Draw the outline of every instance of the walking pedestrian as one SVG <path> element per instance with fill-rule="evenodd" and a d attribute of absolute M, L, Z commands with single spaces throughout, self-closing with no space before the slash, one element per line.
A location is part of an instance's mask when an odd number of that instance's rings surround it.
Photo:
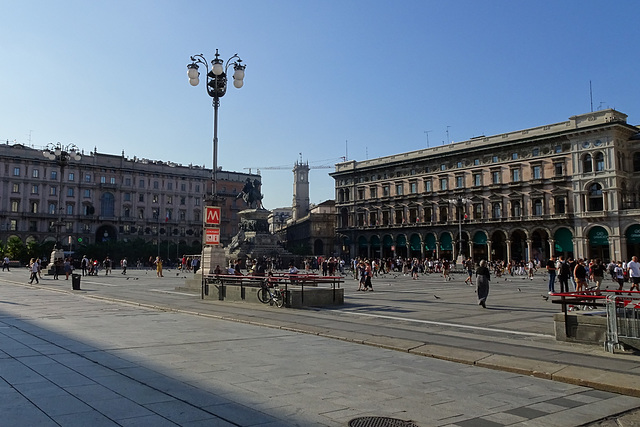
<path fill-rule="evenodd" d="M 163 277 L 162 264 L 162 260 L 159 256 L 157 257 L 156 258 L 154 264 L 156 265 L 157 277 Z"/>
<path fill-rule="evenodd" d="M 548 288 L 548 293 L 550 294 L 555 293 L 556 266 L 555 265 L 555 256 L 553 255 L 552 254 L 546 265 L 546 268 L 549 275 Z"/>
<path fill-rule="evenodd" d="M 2 271 L 5 271 L 5 267 L 8 272 L 11 270 L 9 270 L 10 260 L 8 256 L 5 256 L 3 260 L 3 266 Z"/>
<path fill-rule="evenodd" d="M 487 266 L 486 260 L 481 260 L 478 268 L 476 271 L 476 289 L 478 301 L 478 304 L 484 308 L 486 308 L 486 300 L 488 296 L 489 292 L 490 272 Z"/>
<path fill-rule="evenodd" d="M 629 279 L 631 282 L 631 291 L 635 290 L 640 291 L 640 263 L 638 263 L 638 256 L 633 256 L 631 260 L 627 265 Z"/>
<path fill-rule="evenodd" d="M 121 274 L 126 275 L 127 267 L 127 259 L 126 257 L 122 259 L 121 264 L 122 270 Z"/>
<path fill-rule="evenodd" d="M 39 265 L 38 260 L 34 258 L 31 258 L 29 268 L 30 266 L 30 279 L 29 283 L 32 284 L 34 279 L 38 285 L 39 282 L 38 277 L 38 273 Z"/>

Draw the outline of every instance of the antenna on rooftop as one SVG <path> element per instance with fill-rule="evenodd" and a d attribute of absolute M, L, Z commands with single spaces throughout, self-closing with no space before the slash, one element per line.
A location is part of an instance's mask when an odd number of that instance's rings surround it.
<path fill-rule="evenodd" d="M 433 131 L 432 130 L 428 130 L 428 131 L 425 130 L 424 132 L 426 135 L 427 148 L 429 148 L 429 133 Z"/>
<path fill-rule="evenodd" d="M 591 112 L 593 112 L 593 101 L 592 88 L 592 84 L 591 79 L 589 83 L 590 89 L 590 100 Z"/>

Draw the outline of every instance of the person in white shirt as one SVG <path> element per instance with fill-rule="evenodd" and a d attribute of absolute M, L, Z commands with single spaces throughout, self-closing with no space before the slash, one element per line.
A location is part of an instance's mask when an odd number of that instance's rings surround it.
<path fill-rule="evenodd" d="M 640 291 L 640 263 L 638 263 L 638 256 L 633 256 L 631 261 L 627 263 L 628 274 L 631 282 L 631 291 L 635 290 Z"/>

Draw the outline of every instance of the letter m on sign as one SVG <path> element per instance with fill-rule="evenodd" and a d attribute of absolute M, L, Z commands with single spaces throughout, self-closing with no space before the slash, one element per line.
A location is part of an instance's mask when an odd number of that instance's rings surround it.
<path fill-rule="evenodd" d="M 221 221 L 221 211 L 220 207 L 215 207 L 208 206 L 206 207 L 205 224 L 208 225 L 219 226 Z"/>

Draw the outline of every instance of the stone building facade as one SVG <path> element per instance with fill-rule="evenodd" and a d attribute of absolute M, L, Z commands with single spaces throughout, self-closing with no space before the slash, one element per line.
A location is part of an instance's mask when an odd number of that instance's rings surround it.
<path fill-rule="evenodd" d="M 394 256 L 455 259 L 460 256 L 494 260 L 511 260 L 546 259 L 552 254 L 570 256 L 621 260 L 640 253 L 640 136 L 638 127 L 628 124 L 626 114 L 608 109 L 571 117 L 568 121 L 486 137 L 482 136 L 465 141 L 364 161 L 349 161 L 337 164 L 332 175 L 335 181 L 338 236 L 345 256 L 384 257 Z"/>
<path fill-rule="evenodd" d="M 54 225 L 60 216 L 63 220 L 60 235 L 64 250 L 72 250 L 80 242 L 89 244 L 106 240 L 129 240 L 140 238 L 156 243 L 160 241 L 187 247 L 201 247 L 204 197 L 212 191 L 212 170 L 193 165 L 185 166 L 171 162 L 158 161 L 100 153 L 96 151 L 82 152 L 80 161 L 71 160 L 64 170 L 64 176 L 60 176 L 60 167 L 56 162 L 43 156 L 42 150 L 9 143 L 0 145 L 0 240 L 7 242 L 10 237 L 18 237 L 24 242 L 35 241 L 40 242 L 55 241 L 56 231 Z M 238 212 L 245 208 L 243 200 L 236 198 L 246 179 L 261 178 L 257 175 L 218 170 L 217 189 L 222 206 L 221 242 L 228 243 L 238 230 Z"/>

